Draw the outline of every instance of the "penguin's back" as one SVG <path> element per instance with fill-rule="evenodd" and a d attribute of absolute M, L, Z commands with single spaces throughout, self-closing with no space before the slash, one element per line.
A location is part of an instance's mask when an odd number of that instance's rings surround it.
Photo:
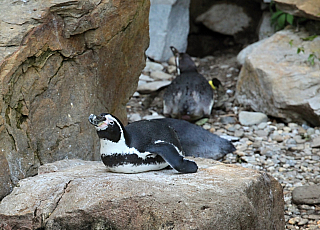
<path fill-rule="evenodd" d="M 208 158 L 216 160 L 220 159 L 227 154 L 235 151 L 236 150 L 234 146 L 231 142 L 212 133 L 206 130 L 201 127 L 186 121 L 176 119 L 168 118 L 158 119 L 157 120 L 174 128 L 180 140 L 181 145 L 184 151 L 186 156 L 190 156 Z"/>
<path fill-rule="evenodd" d="M 187 72 L 177 76 L 167 88 L 164 94 L 163 101 L 164 99 L 164 114 L 175 118 L 180 117 L 184 115 L 190 115 L 191 117 L 195 117 L 195 119 L 210 115 L 213 103 L 213 89 L 205 78 L 200 74 L 196 72 Z"/>
<path fill-rule="evenodd" d="M 129 136 L 127 143 L 128 147 L 133 147 L 140 151 L 140 152 L 144 152 L 146 148 L 155 143 L 163 142 L 170 143 L 177 147 L 182 152 L 182 148 L 179 139 L 174 129 L 169 126 L 168 124 L 164 124 L 157 120 L 140 120 L 142 121 L 137 121 L 127 125 L 125 128 Z"/>

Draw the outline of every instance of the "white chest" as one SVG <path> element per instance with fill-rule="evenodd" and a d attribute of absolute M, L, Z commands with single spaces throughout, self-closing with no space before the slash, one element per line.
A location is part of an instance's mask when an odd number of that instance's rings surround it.
<path fill-rule="evenodd" d="M 106 158 L 104 157 L 110 156 L 111 161 L 116 161 L 117 156 L 122 155 L 126 160 L 126 156 L 132 155 L 136 155 L 138 159 L 134 162 L 127 161 L 125 162 L 119 162 L 115 164 L 109 166 L 105 164 L 108 170 L 113 172 L 128 173 L 136 173 L 163 169 L 169 165 L 167 162 L 145 163 L 143 162 L 150 162 L 150 159 L 154 159 L 158 154 L 147 152 L 140 153 L 137 149 L 132 147 L 130 148 L 126 145 L 124 140 L 121 140 L 117 143 L 107 140 L 100 139 L 101 147 L 100 151 L 101 155 L 101 158 Z M 114 155 L 114 160 L 113 158 Z"/>

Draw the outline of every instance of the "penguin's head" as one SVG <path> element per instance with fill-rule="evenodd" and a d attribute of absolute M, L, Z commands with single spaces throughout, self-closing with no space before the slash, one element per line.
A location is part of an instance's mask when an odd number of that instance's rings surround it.
<path fill-rule="evenodd" d="M 170 47 L 170 48 L 175 57 L 176 66 L 178 75 L 179 75 L 184 72 L 197 72 L 197 70 L 196 66 L 194 62 L 191 58 L 187 53 L 179 53 L 179 52 L 175 47 L 171 46 Z"/>
<path fill-rule="evenodd" d="M 222 83 L 217 78 L 213 78 L 213 79 L 209 81 L 210 86 L 214 89 L 212 90 L 216 90 L 219 89 L 222 85 Z"/>
<path fill-rule="evenodd" d="M 113 142 L 117 142 L 120 140 L 124 130 L 123 124 L 121 123 L 119 119 L 112 115 L 108 113 L 103 113 L 97 116 L 93 114 L 90 115 L 88 119 L 91 124 L 95 126 L 99 138 L 103 139 L 107 139 Z"/>

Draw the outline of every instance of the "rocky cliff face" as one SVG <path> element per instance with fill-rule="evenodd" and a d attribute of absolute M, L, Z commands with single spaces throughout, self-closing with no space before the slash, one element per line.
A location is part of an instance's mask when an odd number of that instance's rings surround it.
<path fill-rule="evenodd" d="M 90 128 L 87 118 L 90 113 L 110 112 L 115 114 L 125 122 L 126 120 L 125 104 L 136 89 L 139 75 L 145 64 L 144 52 L 149 44 L 148 29 L 148 23 L 149 1 L 140 0 L 122 1 L 115 0 L 111 1 L 84 0 L 74 1 L 62 0 L 42 1 L 0 2 L 0 138 L 1 142 L 0 155 L 0 199 L 11 190 L 11 186 L 22 178 L 36 174 L 38 166 L 45 163 L 68 158 L 79 158 L 87 160 L 95 160 L 99 159 L 97 140 L 94 129 Z"/>

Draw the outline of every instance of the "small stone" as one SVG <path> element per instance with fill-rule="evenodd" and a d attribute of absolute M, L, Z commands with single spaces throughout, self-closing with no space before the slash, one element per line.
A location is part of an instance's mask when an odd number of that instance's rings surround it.
<path fill-rule="evenodd" d="M 234 136 L 239 137 L 240 137 L 240 138 L 244 136 L 244 131 L 242 130 L 235 130 L 234 135 Z"/>
<path fill-rule="evenodd" d="M 176 66 L 169 65 L 167 68 L 167 72 L 170 74 L 175 74 L 177 72 L 176 67 Z"/>
<path fill-rule="evenodd" d="M 229 68 L 229 65 L 221 65 L 220 67 L 221 69 L 225 69 Z"/>
<path fill-rule="evenodd" d="M 305 139 L 302 139 L 302 137 L 298 135 L 299 136 L 295 136 L 293 137 L 295 141 L 299 144 L 305 143 Z"/>
<path fill-rule="evenodd" d="M 161 71 L 153 71 L 155 72 L 151 72 L 150 76 L 152 79 L 159 80 L 170 80 L 174 77 L 172 75 L 165 73 Z"/>
<path fill-rule="evenodd" d="M 136 92 L 131 96 L 135 97 L 139 97 L 141 95 L 137 92 Z"/>
<path fill-rule="evenodd" d="M 313 128 L 308 128 L 307 131 L 307 133 L 309 136 L 315 134 L 315 129 Z"/>
<path fill-rule="evenodd" d="M 139 76 L 139 80 L 143 81 L 148 82 L 154 81 L 154 79 L 150 78 L 148 75 L 142 74 Z"/>
<path fill-rule="evenodd" d="M 143 71 L 146 72 L 160 71 L 163 70 L 164 67 L 160 64 L 155 62 L 152 62 L 147 60 L 146 62 L 146 66 Z"/>
<path fill-rule="evenodd" d="M 320 204 L 320 185 L 311 185 L 307 186 L 303 186 L 297 187 L 293 190 L 292 195 L 292 199 L 293 203 L 298 204 Z"/>
<path fill-rule="evenodd" d="M 130 115 L 129 119 L 132 123 L 133 122 L 141 120 L 141 117 L 139 113 L 134 113 Z"/>
<path fill-rule="evenodd" d="M 260 130 L 265 129 L 268 125 L 268 123 L 267 122 L 263 122 L 258 125 L 258 129 L 262 129 Z"/>
<path fill-rule="evenodd" d="M 254 134 L 256 134 L 260 137 L 267 137 L 269 133 L 267 131 L 263 130 L 258 130 L 254 132 L 256 133 Z"/>
<path fill-rule="evenodd" d="M 272 139 L 278 142 L 282 142 L 283 140 L 283 136 L 281 135 L 276 135 L 272 136 Z"/>
<path fill-rule="evenodd" d="M 223 124 L 232 124 L 236 123 L 236 121 L 235 117 L 229 116 L 222 116 L 224 117 L 220 117 L 219 121 Z"/>
<path fill-rule="evenodd" d="M 291 128 L 287 127 L 284 127 L 283 130 L 288 133 L 291 132 Z"/>
<path fill-rule="evenodd" d="M 301 219 L 298 223 L 297 225 L 302 226 L 300 225 L 304 225 L 308 223 L 308 219 Z"/>
<path fill-rule="evenodd" d="M 288 220 L 288 223 L 293 225 L 297 223 L 297 222 L 296 218 L 292 218 Z"/>
<path fill-rule="evenodd" d="M 159 89 L 168 85 L 171 84 L 171 81 L 153 81 L 155 82 L 144 83 L 146 84 L 138 85 L 137 91 L 140 93 L 145 94 L 147 94 L 156 91 Z"/>
<path fill-rule="evenodd" d="M 150 120 L 155 119 L 166 118 L 163 116 L 158 114 L 156 115 L 147 115 L 142 118 L 145 120 Z"/>
<path fill-rule="evenodd" d="M 267 114 L 266 116 L 265 114 L 258 112 L 253 112 L 241 111 L 239 114 L 239 122 L 243 125 L 249 126 L 250 125 L 260 124 L 262 122 L 267 122 L 268 120 Z"/>
<path fill-rule="evenodd" d="M 174 66 L 176 65 L 175 60 L 175 56 L 171 56 L 168 60 L 168 64 Z"/>
<path fill-rule="evenodd" d="M 311 147 L 314 148 L 320 147 L 320 136 L 317 137 L 312 140 Z"/>
<path fill-rule="evenodd" d="M 308 215 L 308 219 L 317 220 L 319 220 L 320 219 L 320 215 Z"/>

